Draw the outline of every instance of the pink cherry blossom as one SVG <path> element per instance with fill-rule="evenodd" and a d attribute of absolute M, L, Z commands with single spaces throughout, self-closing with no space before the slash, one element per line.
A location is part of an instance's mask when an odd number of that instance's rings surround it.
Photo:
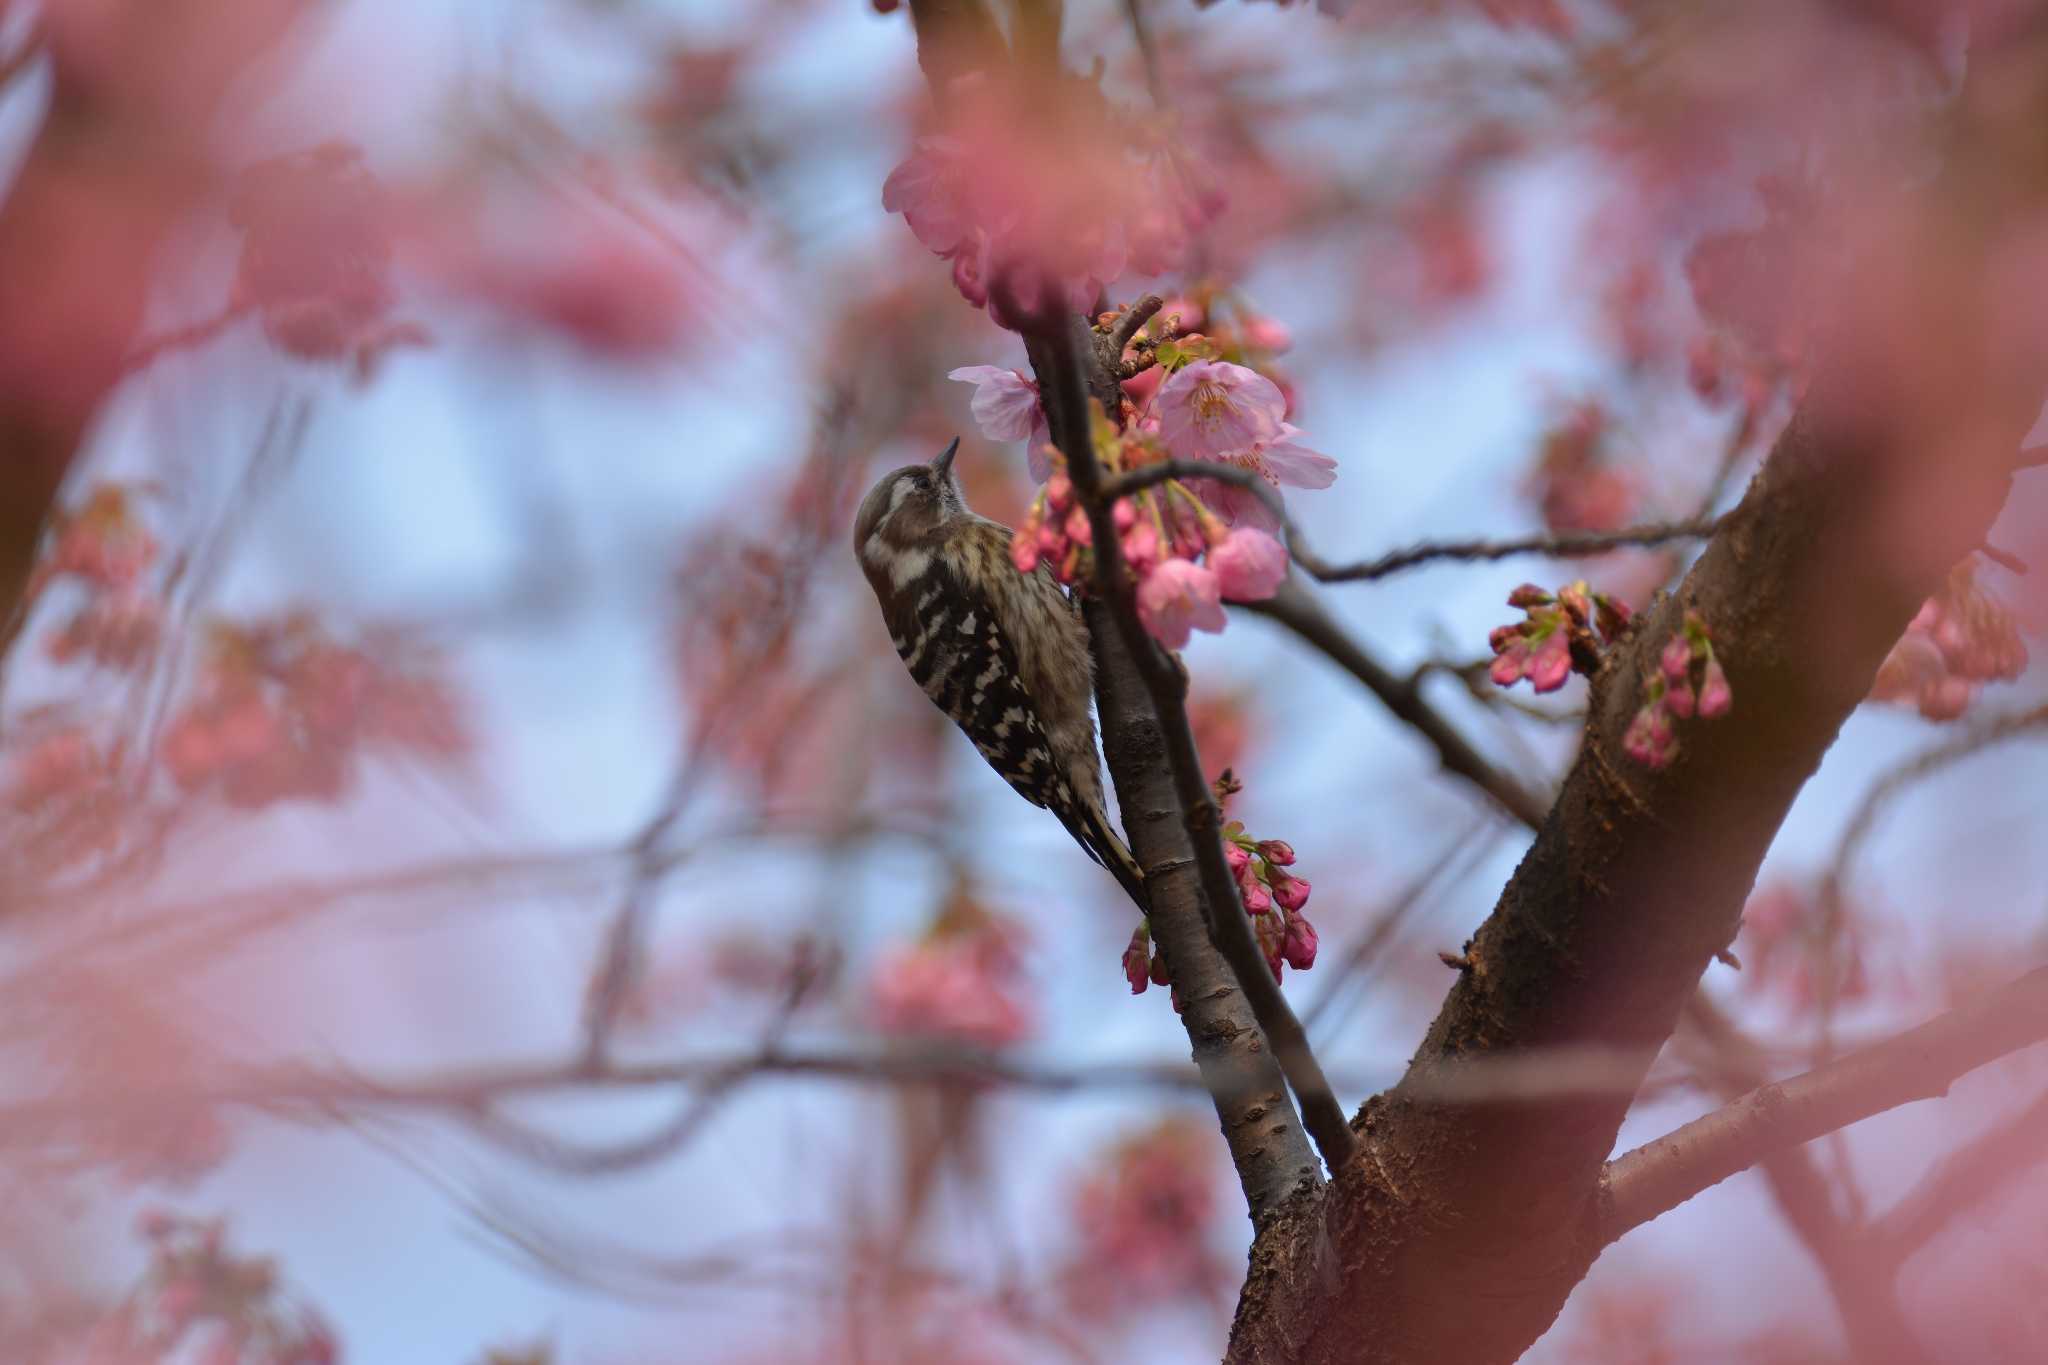
<path fill-rule="evenodd" d="M 1050 438 L 1037 385 L 1016 370 L 988 365 L 959 367 L 949 372 L 947 378 L 976 386 L 970 409 L 983 436 L 992 441 L 1030 440 L 1034 481 L 1042 481 L 1047 475 L 1037 466 L 1046 459 L 1040 448 Z"/>
<path fill-rule="evenodd" d="M 1208 552 L 1208 563 L 1217 576 L 1222 595 L 1230 600 L 1255 601 L 1272 597 L 1287 576 L 1287 552 L 1273 536 L 1262 530 L 1242 527 L 1231 531 Z"/>
<path fill-rule="evenodd" d="M 1276 870 L 1270 872 L 1273 897 L 1276 902 L 1289 911 L 1297 911 L 1307 903 L 1311 889 L 1311 883 L 1306 879 L 1285 874 Z"/>
<path fill-rule="evenodd" d="M 1162 437 L 1171 453 L 1178 458 L 1216 461 L 1251 450 L 1255 444 L 1281 441 L 1286 409 L 1285 397 L 1271 380 L 1245 367 L 1221 361 L 1203 361 L 1182 368 L 1161 384 L 1157 395 Z"/>
<path fill-rule="evenodd" d="M 1172 558 L 1157 564 L 1137 587 L 1138 613 L 1147 630 L 1166 647 L 1179 650 L 1187 644 L 1192 628 L 1219 633 L 1227 623 L 1216 573 L 1184 559 Z"/>
<path fill-rule="evenodd" d="M 1337 461 L 1300 443 L 1301 429 L 1283 421 L 1274 440 L 1256 442 L 1247 450 L 1230 456 L 1225 462 L 1260 476 L 1271 488 L 1294 487 L 1315 490 L 1329 487 L 1336 479 Z M 1276 533 L 1280 523 L 1262 499 L 1251 491 L 1231 485 L 1217 485 L 1213 496 L 1206 495 L 1224 521 Z"/>

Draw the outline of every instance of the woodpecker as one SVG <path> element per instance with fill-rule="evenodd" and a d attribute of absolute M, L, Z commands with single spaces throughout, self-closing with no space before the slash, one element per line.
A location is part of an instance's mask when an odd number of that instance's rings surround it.
<path fill-rule="evenodd" d="M 1114 875 L 1143 912 L 1148 909 L 1141 872 L 1106 815 L 1091 705 L 1093 682 L 1087 633 L 1078 608 L 1043 567 L 1021 574 L 1010 559 L 1011 528 L 968 509 L 952 467 L 959 443 L 957 437 L 932 463 L 901 467 L 884 476 L 863 499 L 854 524 L 854 550 L 880 604 L 894 647 L 925 694 L 960 727 L 983 757 L 1026 801 L 1052 812 L 1092 859 Z"/>

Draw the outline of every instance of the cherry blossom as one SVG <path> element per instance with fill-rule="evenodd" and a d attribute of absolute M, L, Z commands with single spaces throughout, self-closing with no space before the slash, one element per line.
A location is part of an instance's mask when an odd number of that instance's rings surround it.
<path fill-rule="evenodd" d="M 1239 526 L 1210 547 L 1207 559 L 1216 576 L 1223 598 L 1236 601 L 1256 601 L 1272 597 L 1287 576 L 1287 552 L 1278 541 L 1265 531 Z"/>
<path fill-rule="evenodd" d="M 1244 366 L 1218 361 L 1203 361 L 1181 367 L 1160 385 L 1156 400 L 1162 438 L 1174 458 L 1219 461 L 1286 439 L 1282 431 L 1287 411 L 1285 396 L 1270 379 Z"/>
<path fill-rule="evenodd" d="M 1221 601 L 1221 586 L 1215 572 L 1182 558 L 1171 558 L 1161 561 L 1139 586 L 1137 596 L 1138 614 L 1149 632 L 1169 648 L 1179 649 L 1186 645 L 1193 629 L 1222 632 L 1227 620 Z"/>
<path fill-rule="evenodd" d="M 1018 371 L 989 365 L 959 367 L 947 373 L 948 379 L 975 385 L 970 409 L 983 436 L 992 441 L 1030 440 L 1031 473 L 1035 482 L 1043 482 L 1051 472 L 1051 463 L 1042 448 L 1049 435 L 1037 385 Z"/>

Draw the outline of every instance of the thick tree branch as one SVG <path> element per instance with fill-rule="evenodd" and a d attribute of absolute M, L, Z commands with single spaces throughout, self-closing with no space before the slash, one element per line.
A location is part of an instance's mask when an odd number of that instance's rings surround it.
<path fill-rule="evenodd" d="M 1430 1097 L 1443 1078 L 1488 1058 L 1595 1043 L 1633 1053 L 1636 1075 L 1644 1075 L 1707 966 L 1732 938 L 1757 868 L 1786 812 L 1920 604 L 1980 541 L 2003 502 L 2019 439 L 2036 417 L 2046 374 L 1984 341 L 1975 293 L 1928 286 L 1913 302 L 1956 348 L 1922 408 L 1873 405 L 1870 374 L 1822 371 L 1747 492 L 1673 595 L 1647 609 L 1595 676 L 1581 754 L 1523 863 L 1467 949 L 1465 970 L 1398 1088 L 1369 1105 L 1363 1119 L 1380 1161 L 1336 1182 L 1298 1228 L 1273 1230 L 1295 1252 L 1246 1288 L 1232 1338 L 1234 1361 L 1512 1360 L 1544 1331 L 1600 1250 L 1599 1176 L 1629 1102 L 1620 1094 L 1462 1105 Z M 1653 771 L 1627 758 L 1623 739 L 1662 648 L 1691 610 L 1707 623 L 1737 699 L 1732 717 L 1682 723 L 1677 761 Z M 1966 260 L 1981 225 L 1951 221 L 1933 200 L 1917 231 L 1943 235 L 1937 249 Z M 1465 1309 L 1475 1283 L 1512 1286 L 1479 1315 Z"/>
<path fill-rule="evenodd" d="M 2048 1040 L 2048 968 L 2040 968 L 2001 989 L 1894 1038 L 1797 1077 L 1755 1089 L 1739 1099 L 1609 1163 L 1605 1173 L 1598 1230 L 1603 1245 L 1772 1154 L 1915 1100 L 1943 1097 L 1958 1077 L 2027 1046 Z"/>

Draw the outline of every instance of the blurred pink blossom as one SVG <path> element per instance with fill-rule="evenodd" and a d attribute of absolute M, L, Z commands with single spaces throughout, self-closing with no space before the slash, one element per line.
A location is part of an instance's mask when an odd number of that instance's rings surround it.
<path fill-rule="evenodd" d="M 1221 632 L 1228 621 L 1221 603 L 1221 590 L 1216 573 L 1182 558 L 1168 558 L 1157 564 L 1138 586 L 1137 605 L 1140 617 L 1149 632 L 1170 649 L 1184 648 L 1193 629 Z"/>

